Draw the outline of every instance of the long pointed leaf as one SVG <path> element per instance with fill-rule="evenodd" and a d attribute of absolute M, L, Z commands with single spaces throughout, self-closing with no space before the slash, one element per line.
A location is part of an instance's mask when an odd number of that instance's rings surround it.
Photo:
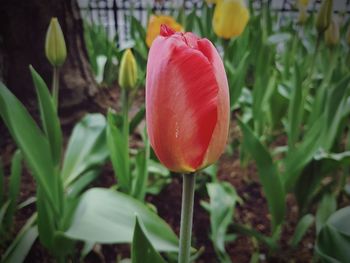
<path fill-rule="evenodd" d="M 0 113 L 13 138 L 23 154 L 26 161 L 31 169 L 36 180 L 45 193 L 46 197 L 52 206 L 53 209 L 57 209 L 55 199 L 55 187 L 56 181 L 54 175 L 54 168 L 48 141 L 42 132 L 38 127 L 21 102 L 0 82 Z"/>
<path fill-rule="evenodd" d="M 106 121 L 103 115 L 99 114 L 90 114 L 86 116 L 75 126 L 69 141 L 65 155 L 62 171 L 61 175 L 64 181 L 66 187 L 76 180 L 81 175 L 89 170 L 101 167 L 105 162 L 108 156 L 108 151 L 106 145 L 106 137 L 105 133 L 106 125 Z"/>
<path fill-rule="evenodd" d="M 108 121 L 107 130 L 107 143 L 110 154 L 111 161 L 116 175 L 118 180 L 118 184 L 120 184 L 121 188 L 127 192 L 129 192 L 130 180 L 130 176 L 128 159 L 127 155 L 130 153 L 125 152 L 125 143 L 126 143 L 123 139 L 124 137 L 121 130 L 116 125 L 114 116 L 112 112 L 108 112 L 107 123 Z"/>
<path fill-rule="evenodd" d="M 21 152 L 17 150 L 14 155 L 12 159 L 11 168 L 11 173 L 9 185 L 9 198 L 10 204 L 7 211 L 5 223 L 9 228 L 11 224 L 12 223 L 14 214 L 16 210 L 17 205 L 17 201 L 20 191 L 20 184 L 22 169 L 22 156 Z"/>
<path fill-rule="evenodd" d="M 9 262 L 20 263 L 21 261 L 20 259 L 19 262 L 17 257 L 15 262 L 13 259 L 14 257 L 19 256 L 21 256 L 23 261 L 30 249 L 38 235 L 37 228 L 34 224 L 37 218 L 37 214 L 35 213 L 28 219 L 15 238 L 2 256 L 1 258 L 1 262 Z M 27 248 L 25 251 L 21 248 L 21 253 L 18 255 L 18 247 L 23 247 L 23 246 L 19 244 L 23 244 L 23 240 L 26 240 L 27 233 L 32 231 L 34 231 L 30 229 L 35 229 L 36 233 L 35 238 L 31 238 L 29 241 L 32 241 L 28 243 L 28 238 L 25 243 Z"/>
<path fill-rule="evenodd" d="M 53 161 L 55 165 L 59 165 L 61 159 L 62 137 L 62 132 L 60 126 L 60 122 L 56 112 L 55 107 L 53 101 L 46 84 L 39 74 L 35 70 L 31 65 L 30 69 L 34 85 L 35 86 L 39 104 L 40 112 L 43 128 L 47 137 L 49 141 Z"/>
<path fill-rule="evenodd" d="M 275 165 L 270 154 L 266 148 L 262 144 L 249 127 L 241 121 L 239 119 L 238 121 L 244 136 L 244 140 L 243 145 L 250 153 L 255 161 L 257 165 L 259 176 L 260 181 L 263 187 L 266 198 L 267 198 L 269 209 L 272 215 L 272 223 L 274 228 L 281 224 L 284 218 L 285 212 L 285 195 L 280 178 Z"/>
<path fill-rule="evenodd" d="M 138 218 L 136 218 L 135 226 L 132 245 L 132 263 L 165 263 L 165 261 L 154 248 L 148 239 L 146 233 L 145 235 L 145 231 L 141 225 Z"/>
<path fill-rule="evenodd" d="M 5 198 L 5 194 L 4 181 L 4 177 L 5 175 L 2 162 L 2 160 L 0 157 L 0 205 L 1 207 L 3 203 Z"/>

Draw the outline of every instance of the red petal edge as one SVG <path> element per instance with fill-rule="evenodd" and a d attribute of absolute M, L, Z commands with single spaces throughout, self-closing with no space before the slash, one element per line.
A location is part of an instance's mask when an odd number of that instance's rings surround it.
<path fill-rule="evenodd" d="M 162 24 L 160 28 L 160 35 L 166 37 L 173 35 L 176 31 L 164 24 Z"/>

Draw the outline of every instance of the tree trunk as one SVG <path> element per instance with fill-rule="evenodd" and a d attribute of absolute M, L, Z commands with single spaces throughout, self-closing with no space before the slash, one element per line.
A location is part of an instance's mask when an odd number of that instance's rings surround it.
<path fill-rule="evenodd" d="M 91 71 L 83 36 L 83 25 L 78 6 L 76 0 L 0 0 L 0 78 L 15 95 L 22 101 L 27 104 L 35 98 L 34 89 L 28 67 L 31 64 L 45 80 L 49 87 L 51 87 L 52 75 L 52 68 L 45 56 L 44 45 L 45 47 L 45 36 L 51 17 L 57 17 L 61 25 L 66 41 L 68 55 L 66 61 L 60 71 L 60 110 L 63 115 L 73 113 L 79 106 L 79 109 L 89 105 L 97 92 L 97 86 Z"/>

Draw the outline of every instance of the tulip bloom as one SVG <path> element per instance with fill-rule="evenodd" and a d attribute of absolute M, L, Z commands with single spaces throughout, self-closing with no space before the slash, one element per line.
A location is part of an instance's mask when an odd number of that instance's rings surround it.
<path fill-rule="evenodd" d="M 213 19 L 213 29 L 216 35 L 222 38 L 227 39 L 240 35 L 244 30 L 246 26 L 249 19 L 249 11 L 245 5 L 243 0 L 222 0 L 217 2 L 215 9 Z"/>
<path fill-rule="evenodd" d="M 160 28 L 162 24 L 164 24 L 170 27 L 174 30 L 178 32 L 183 31 L 183 27 L 178 23 L 170 16 L 158 16 L 152 15 L 150 18 L 147 28 L 146 42 L 148 47 L 151 47 L 152 43 L 156 37 L 160 34 Z"/>
<path fill-rule="evenodd" d="M 177 172 L 193 172 L 215 162 L 224 150 L 228 134 L 229 120 L 229 97 L 228 84 L 224 67 L 221 58 L 212 43 L 207 39 L 201 39 L 192 33 L 178 33 L 162 24 L 160 36 L 156 38 L 149 52 L 146 81 L 146 115 L 147 129 L 151 144 L 159 160 L 170 170 Z"/>

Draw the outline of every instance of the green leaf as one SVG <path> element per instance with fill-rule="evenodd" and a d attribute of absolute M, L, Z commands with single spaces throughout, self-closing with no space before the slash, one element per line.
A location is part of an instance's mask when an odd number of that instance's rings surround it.
<path fill-rule="evenodd" d="M 322 228 L 326 223 L 329 217 L 336 211 L 337 205 L 335 197 L 331 194 L 325 194 L 322 199 L 318 206 L 318 208 L 316 214 L 316 233 L 319 233 Z"/>
<path fill-rule="evenodd" d="M 136 217 L 135 227 L 134 232 L 132 244 L 132 263 L 164 263 L 166 262 L 159 254 L 154 248 L 148 239 L 146 233 L 145 235 L 145 230 L 141 225 L 138 218 Z"/>
<path fill-rule="evenodd" d="M 121 130 L 116 126 L 115 121 L 115 115 L 110 110 L 108 113 L 107 120 L 108 124 L 107 125 L 107 144 L 110 154 L 110 156 L 115 173 L 118 179 L 118 184 L 120 184 L 121 188 L 127 192 L 129 192 L 130 183 L 131 179 L 130 177 L 128 156 L 129 154 L 127 147 L 125 147 L 125 142 L 123 134 Z"/>
<path fill-rule="evenodd" d="M 267 40 L 267 43 L 271 45 L 275 45 L 280 43 L 285 42 L 291 39 L 292 35 L 289 33 L 278 33 L 276 34 L 270 35 Z"/>
<path fill-rule="evenodd" d="M 55 165 L 59 165 L 61 160 L 62 142 L 62 132 L 60 127 L 60 123 L 53 101 L 48 88 L 46 84 L 39 74 L 35 70 L 31 65 L 30 70 L 37 95 L 39 104 L 41 118 L 43 129 L 48 139 L 50 146 L 52 158 Z"/>
<path fill-rule="evenodd" d="M 139 125 L 142 120 L 144 120 L 145 114 L 145 108 L 146 107 L 142 106 L 132 119 L 130 122 L 129 130 L 129 134 L 132 134 L 135 130 L 138 125 Z"/>
<path fill-rule="evenodd" d="M 3 224 L 5 217 L 6 214 L 8 210 L 8 208 L 10 204 L 10 200 L 7 200 L 0 208 L 0 234 L 4 234 L 2 233 L 7 230 L 4 228 L 4 224 Z"/>
<path fill-rule="evenodd" d="M 17 206 L 17 201 L 20 191 L 20 183 L 22 171 L 22 156 L 21 151 L 17 150 L 14 155 L 12 159 L 11 166 L 11 172 L 9 186 L 9 193 L 8 198 L 10 202 L 5 218 L 5 223 L 8 228 L 12 225 L 13 221 L 13 217 L 15 213 Z"/>
<path fill-rule="evenodd" d="M 295 230 L 291 240 L 290 243 L 290 244 L 292 247 L 296 247 L 308 230 L 314 222 L 314 216 L 311 214 L 307 214 L 301 218 L 298 223 Z"/>
<path fill-rule="evenodd" d="M 288 145 L 290 149 L 293 149 L 298 139 L 300 132 L 301 125 L 304 108 L 302 104 L 302 83 L 299 68 L 297 64 L 295 64 L 294 69 L 294 82 L 292 88 L 291 96 L 288 111 L 288 131 L 287 129 L 288 137 Z"/>
<path fill-rule="evenodd" d="M 108 151 L 106 143 L 106 121 L 103 115 L 99 114 L 88 114 L 75 126 L 69 141 L 65 155 L 62 171 L 62 176 L 67 187 L 81 175 L 91 169 L 97 169 L 104 164 L 108 156 Z"/>
<path fill-rule="evenodd" d="M 211 238 L 213 242 L 215 249 L 219 255 L 222 260 L 230 258 L 225 249 L 225 242 L 227 233 L 228 226 L 232 223 L 233 215 L 236 203 L 240 201 L 240 199 L 232 185 L 226 182 L 219 183 L 207 183 L 207 189 L 210 199 L 210 203 L 208 207 L 210 214 L 211 234 Z"/>
<path fill-rule="evenodd" d="M 350 226 L 349 222 L 350 218 L 350 206 L 347 206 L 347 207 L 340 209 L 331 215 L 331 216 L 328 221 L 328 224 L 333 226 L 333 227 L 337 229 L 337 231 L 349 237 L 350 237 Z"/>
<path fill-rule="evenodd" d="M 50 203 L 53 209 L 58 210 L 56 200 L 58 200 L 58 195 L 56 185 L 56 179 L 54 175 L 54 167 L 49 144 L 47 139 L 24 107 L 10 91 L 0 82 L 0 113 L 13 138 L 23 154 L 26 161 L 31 169 L 36 180 L 45 193 L 46 198 Z"/>
<path fill-rule="evenodd" d="M 196 14 L 196 9 L 194 8 L 189 14 L 185 16 L 186 19 L 184 27 L 185 27 L 187 33 L 188 32 L 192 32 L 194 27 L 194 25 Z"/>
<path fill-rule="evenodd" d="M 317 165 L 321 168 L 323 173 L 326 174 L 335 170 L 341 167 L 345 167 L 349 165 L 350 165 L 350 151 L 348 151 L 337 153 L 328 153 L 326 152 L 322 149 L 321 149 L 315 153 L 314 158 L 315 161 Z"/>
<path fill-rule="evenodd" d="M 240 61 L 235 71 L 231 71 L 233 72 L 229 75 L 230 91 L 230 101 L 231 109 L 234 108 L 235 104 L 237 103 L 240 96 L 243 88 L 246 75 L 246 73 L 248 65 L 247 61 L 250 53 L 247 51 L 244 55 L 242 59 Z M 227 64 L 229 63 L 225 63 L 225 67 Z"/>
<path fill-rule="evenodd" d="M 148 172 L 160 175 L 164 177 L 168 177 L 170 174 L 169 170 L 163 166 L 163 165 L 158 162 L 154 161 L 155 160 L 150 159 L 148 165 Z"/>
<path fill-rule="evenodd" d="M 56 230 L 55 221 L 55 216 L 45 200 L 45 197 L 40 187 L 37 187 L 36 195 L 37 195 L 36 207 L 38 216 L 37 218 L 37 222 L 39 234 L 39 238 L 42 245 L 48 249 L 51 253 L 54 251 L 54 244 L 53 246 L 54 238 L 54 234 Z"/>
<path fill-rule="evenodd" d="M 147 186 L 148 176 L 148 163 L 150 156 L 150 146 L 149 141 L 147 135 L 144 135 L 145 139 L 144 144 L 145 142 L 145 147 L 143 150 L 139 151 L 137 155 L 136 156 L 136 178 L 134 178 L 134 180 L 132 196 L 141 201 L 143 201 L 145 196 Z"/>
<path fill-rule="evenodd" d="M 88 171 L 85 173 L 81 174 L 79 178 L 72 183 L 66 190 L 68 197 L 74 198 L 79 196 L 89 184 L 97 178 L 99 174 L 99 170 L 95 169 Z"/>
<path fill-rule="evenodd" d="M 3 263 L 19 263 L 23 262 L 34 242 L 38 236 L 38 232 L 37 228 L 34 223 L 38 215 L 35 213 L 28 219 L 15 238 L 2 256 L 0 261 Z"/>
<path fill-rule="evenodd" d="M 324 118 L 321 117 L 309 128 L 304 137 L 300 145 L 296 148 L 287 152 L 287 155 L 284 161 L 285 163 L 285 171 L 283 176 L 285 189 L 289 190 L 294 187 L 295 183 L 300 175 L 301 172 L 304 168 L 312 159 L 315 153 L 319 148 L 321 144 L 322 140 L 321 136 Z"/>
<path fill-rule="evenodd" d="M 350 255 L 350 237 L 343 235 L 339 232 L 333 227 L 329 225 L 325 225 L 327 226 L 323 227 L 318 236 L 316 246 L 315 248 L 317 253 L 321 258 L 323 262 L 332 263 L 344 263 L 349 261 Z"/>
<path fill-rule="evenodd" d="M 350 77 L 348 76 L 339 81 L 339 82 L 332 90 L 329 95 L 326 106 L 325 113 L 325 119 L 324 126 L 322 130 L 323 131 L 322 136 L 323 140 L 322 141 L 322 145 L 325 150 L 330 150 L 333 144 L 339 128 L 340 123 L 343 117 L 343 112 L 345 111 L 347 99 L 348 98 L 347 94 L 349 90 L 350 85 L 349 84 Z"/>
<path fill-rule="evenodd" d="M 267 245 L 270 249 L 275 250 L 278 248 L 278 245 L 275 240 L 271 237 L 266 236 L 259 232 L 246 226 L 235 223 L 233 223 L 232 226 L 232 230 L 239 233 L 244 235 L 253 237 L 257 239 L 259 241 Z"/>
<path fill-rule="evenodd" d="M 4 171 L 1 156 L 0 158 L 0 205 L 1 207 L 4 202 L 5 198 L 5 188 L 4 181 L 5 175 Z"/>
<path fill-rule="evenodd" d="M 328 219 L 326 224 L 322 228 L 318 236 L 317 235 L 316 250 L 317 252 L 324 262 L 339 263 L 347 262 L 350 257 L 350 229 L 349 225 L 350 211 L 350 206 L 341 209 L 332 214 Z"/>
<path fill-rule="evenodd" d="M 71 225 L 65 234 L 69 238 L 92 242 L 103 243 L 131 243 L 132 239 L 135 222 L 135 215 L 138 215 L 144 224 L 150 241 L 155 249 L 159 251 L 178 251 L 178 240 L 176 236 L 169 226 L 146 206 L 142 203 L 131 197 L 125 194 L 108 189 L 98 188 L 92 188 L 83 194 L 74 215 L 73 220 Z"/>
<path fill-rule="evenodd" d="M 31 226 L 33 227 L 28 228 L 21 236 L 19 240 L 17 241 L 16 245 L 10 253 L 4 257 L 3 257 L 1 262 L 6 263 L 19 263 L 24 262 L 25 259 L 30 250 L 38 236 L 38 230 L 36 226 Z"/>
<path fill-rule="evenodd" d="M 243 147 L 249 151 L 255 161 L 257 165 L 259 177 L 261 183 L 265 194 L 272 217 L 272 224 L 274 229 L 281 224 L 284 218 L 285 212 L 285 195 L 279 175 L 275 165 L 269 152 L 265 147 L 259 140 L 249 127 L 240 120 L 237 120 L 240 126 L 243 133 L 244 138 L 243 143 Z"/>

